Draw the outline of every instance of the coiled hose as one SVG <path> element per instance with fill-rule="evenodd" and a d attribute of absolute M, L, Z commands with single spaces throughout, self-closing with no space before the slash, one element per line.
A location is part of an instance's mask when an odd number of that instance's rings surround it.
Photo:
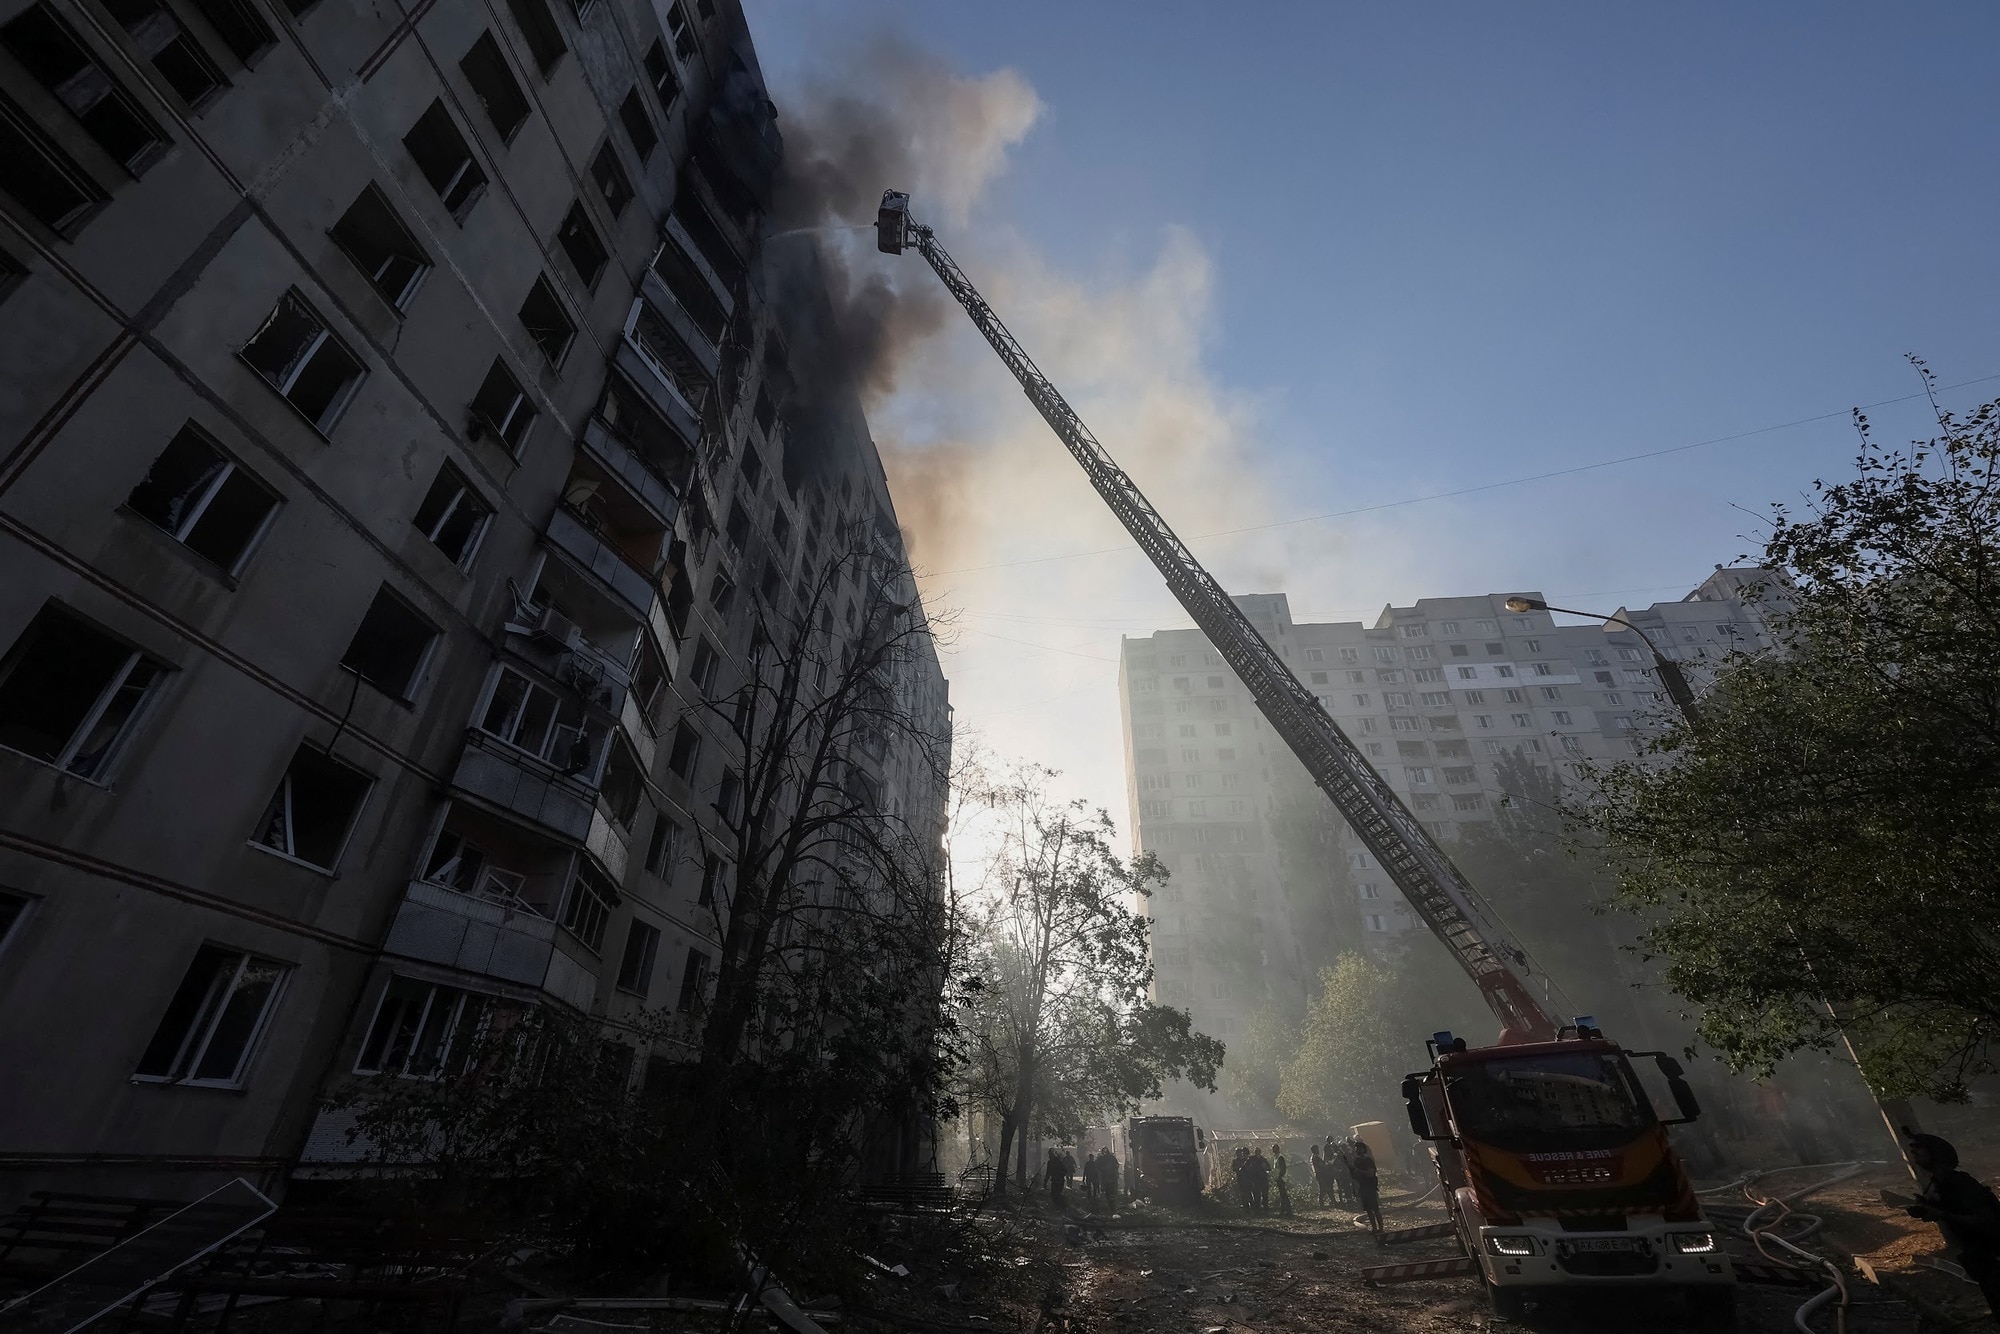
<path fill-rule="evenodd" d="M 1882 1164 L 1880 1160 L 1859 1160 L 1750 1172 L 1730 1182 L 1696 1192 L 1698 1196 L 1715 1196 L 1740 1189 L 1748 1204 L 1711 1203 L 1706 1207 L 1713 1218 L 1734 1228 L 1754 1244 L 1762 1256 L 1777 1263 L 1825 1269 L 1830 1285 L 1807 1300 L 1795 1311 L 1793 1325 L 1803 1334 L 1817 1334 L 1808 1319 L 1829 1304 L 1837 1302 L 1835 1317 L 1836 1334 L 1845 1334 L 1849 1299 L 1844 1275 L 1835 1262 L 1798 1244 L 1822 1230 L 1826 1222 L 1818 1215 L 1794 1211 L 1793 1204 L 1813 1194 Z M 1757 1182 L 1777 1173 L 1813 1169 L 1830 1170 L 1832 1175 L 1792 1191 L 1763 1197 L 1756 1193 Z M 1773 1254 L 1772 1246 L 1786 1255 Z"/>

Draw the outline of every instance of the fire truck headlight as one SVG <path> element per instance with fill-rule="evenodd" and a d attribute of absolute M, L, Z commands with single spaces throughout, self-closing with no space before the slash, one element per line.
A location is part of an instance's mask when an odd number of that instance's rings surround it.
<path fill-rule="evenodd" d="M 1534 1237 L 1526 1235 L 1489 1234 L 1486 1239 L 1487 1248 L 1493 1254 L 1501 1256 L 1533 1256 L 1536 1252 Z"/>
<path fill-rule="evenodd" d="M 1718 1249 L 1716 1239 L 1712 1232 L 1699 1232 L 1677 1233 L 1672 1236 L 1672 1243 L 1676 1251 L 1683 1254 L 1701 1254 L 1712 1253 Z"/>

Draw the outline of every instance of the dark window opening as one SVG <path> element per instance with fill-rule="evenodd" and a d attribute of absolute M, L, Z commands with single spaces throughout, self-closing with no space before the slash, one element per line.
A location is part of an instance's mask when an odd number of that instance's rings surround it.
<path fill-rule="evenodd" d="M 238 60 L 247 66 L 263 51 L 276 43 L 275 35 L 250 0 L 190 0 L 196 10 L 202 14 Z"/>
<path fill-rule="evenodd" d="M 233 460 L 228 458 L 191 424 L 176 435 L 128 497 L 127 505 L 202 557 L 233 574 L 279 503 L 275 495 Z"/>
<path fill-rule="evenodd" d="M 461 223 L 487 184 L 485 175 L 473 157 L 465 139 L 441 101 L 435 99 L 404 138 L 404 144 L 428 182 L 437 193 L 449 213 Z"/>
<path fill-rule="evenodd" d="M 304 744 L 297 751 L 256 829 L 252 842 L 327 871 L 334 869 L 372 782 L 368 776 Z"/>
<path fill-rule="evenodd" d="M 161 156 L 168 142 L 164 133 L 99 62 L 68 25 L 45 3 L 37 3 L 0 29 L 0 43 L 35 78 L 60 100 L 108 155 L 136 176 Z"/>
<path fill-rule="evenodd" d="M 776 416 L 776 408 L 766 389 L 760 387 L 755 399 L 754 412 L 754 419 L 761 431 L 768 437 L 775 426 Z"/>
<path fill-rule="evenodd" d="M 552 367 L 559 368 L 574 339 L 576 329 L 546 276 L 538 276 L 519 312 L 519 317 L 524 327 Z"/>
<path fill-rule="evenodd" d="M 607 139 L 593 159 L 589 170 L 598 187 L 613 218 L 618 218 L 634 196 L 634 191 L 610 141 Z"/>
<path fill-rule="evenodd" d="M 681 92 L 679 80 L 661 42 L 656 39 L 645 54 L 643 63 L 648 78 L 663 113 L 671 114 L 671 109 Z"/>
<path fill-rule="evenodd" d="M 682 1013 L 697 1012 L 704 1007 L 709 958 L 700 951 L 690 948 L 684 968 L 682 981 L 676 1009 Z"/>
<path fill-rule="evenodd" d="M 659 715 L 666 698 L 666 689 L 670 679 L 666 667 L 648 640 L 642 640 L 632 668 L 630 690 L 631 698 L 650 731 L 657 732 L 660 720 Z"/>
<path fill-rule="evenodd" d="M 714 805 L 725 821 L 734 822 L 738 817 L 741 799 L 742 781 L 734 769 L 723 772 Z"/>
<path fill-rule="evenodd" d="M 670 878 L 678 854 L 681 832 L 678 825 L 663 812 L 657 812 L 644 863 L 647 872 L 657 878 L 665 879 Z"/>
<path fill-rule="evenodd" d="M 406 700 L 411 697 L 438 633 L 436 628 L 384 585 L 377 593 L 340 662 L 372 685 L 395 698 Z"/>
<path fill-rule="evenodd" d="M 659 930 L 635 919 L 629 925 L 616 984 L 620 989 L 644 996 L 649 989 L 653 975 L 661 934 Z"/>
<path fill-rule="evenodd" d="M 739 470 L 747 487 L 753 492 L 759 486 L 764 474 L 764 467 L 760 458 L 752 447 L 746 444 L 739 460 Z"/>
<path fill-rule="evenodd" d="M 134 1073 L 141 1079 L 222 1087 L 240 1087 L 251 1056 L 265 1031 L 290 967 L 213 945 L 201 946 L 170 1002 Z"/>
<path fill-rule="evenodd" d="M 15 103 L 0 90 L 0 187 L 20 202 L 27 212 L 52 230 L 67 235 L 73 232 L 95 209 L 108 200 L 109 196 L 72 158 Z"/>
<path fill-rule="evenodd" d="M 698 889 L 697 906 L 709 907 L 714 905 L 722 877 L 724 864 L 721 858 L 712 852 L 704 852 L 702 873 Z"/>
<path fill-rule="evenodd" d="M 559 923 L 592 952 L 601 951 L 605 928 L 612 908 L 619 902 L 620 896 L 608 880 L 587 863 L 579 862 Z"/>
<path fill-rule="evenodd" d="M 690 679 L 705 696 L 712 691 L 718 671 L 720 656 L 706 638 L 701 638 L 698 642 L 690 671 Z"/>
<path fill-rule="evenodd" d="M 556 237 L 586 289 L 593 288 L 607 263 L 609 256 L 579 199 L 572 204 Z"/>
<path fill-rule="evenodd" d="M 508 7 L 520 28 L 541 73 L 545 79 L 568 49 L 553 14 L 544 0 L 508 0 Z"/>
<path fill-rule="evenodd" d="M 627 94 L 620 106 L 619 113 L 620 118 L 641 162 L 645 163 L 657 145 L 659 137 L 635 90 Z"/>
<path fill-rule="evenodd" d="M 415 517 L 415 525 L 448 559 L 461 568 L 469 567 L 493 512 L 456 468 L 447 462 L 441 466 Z"/>
<path fill-rule="evenodd" d="M 330 231 L 330 235 L 369 280 L 370 284 L 398 311 L 406 310 L 430 264 L 427 255 L 403 224 L 379 189 L 370 183 Z"/>
<path fill-rule="evenodd" d="M 692 586 L 685 571 L 677 568 L 668 590 L 667 612 L 669 628 L 677 644 L 684 639 L 687 632 L 689 614 L 692 608 L 694 595 Z"/>
<path fill-rule="evenodd" d="M 56 606 L 44 607 L 0 664 L 0 745 L 82 777 L 100 777 L 135 725 L 146 696 L 166 672 L 158 663 Z"/>
<path fill-rule="evenodd" d="M 125 29 L 175 93 L 192 108 L 200 109 L 227 85 L 218 66 L 175 17 L 156 0 L 103 0 L 104 7 Z"/>
<path fill-rule="evenodd" d="M 490 431 L 511 451 L 518 454 L 536 414 L 528 397 L 508 369 L 503 358 L 496 357 L 470 407 L 472 414 L 481 427 Z"/>
<path fill-rule="evenodd" d="M 719 615 L 726 616 L 734 598 L 735 586 L 725 571 L 718 567 L 713 576 L 709 601 Z"/>
<path fill-rule="evenodd" d="M 644 774 L 631 748 L 621 735 L 614 738 L 600 786 L 600 795 L 618 825 L 628 830 L 638 810 L 645 785 Z"/>
<path fill-rule="evenodd" d="M 741 504 L 733 501 L 725 535 L 733 547 L 741 551 L 747 542 L 750 531 L 750 518 Z"/>
<path fill-rule="evenodd" d="M 384 1073 L 428 1079 L 462 1067 L 486 1017 L 489 998 L 454 988 L 403 977 L 393 977 L 385 991 L 354 1068 L 357 1073 Z"/>
<path fill-rule="evenodd" d="M 734 249 L 702 207 L 692 199 L 690 191 L 681 191 L 674 205 L 673 214 L 697 249 L 722 281 L 725 288 L 734 289 L 742 271 L 742 263 Z"/>
<path fill-rule="evenodd" d="M 689 721 L 684 720 L 677 726 L 670 752 L 668 766 L 673 773 L 685 780 L 692 782 L 701 747 L 701 737 L 698 731 Z"/>
<path fill-rule="evenodd" d="M 364 372 L 361 364 L 327 329 L 315 312 L 295 291 L 287 292 L 259 330 L 243 348 L 240 355 L 321 432 L 328 431 Z"/>
<path fill-rule="evenodd" d="M 529 117 L 531 106 L 515 77 L 491 31 L 486 31 L 474 42 L 460 62 L 460 68 L 503 141 L 510 141 Z"/>
<path fill-rule="evenodd" d="M 727 327 L 729 315 L 696 265 L 673 241 L 664 242 L 655 256 L 652 267 L 676 300 L 710 342 L 720 344 Z"/>
<path fill-rule="evenodd" d="M 692 57 L 697 49 L 697 37 L 679 0 L 675 0 L 668 8 L 667 22 L 676 51 L 683 60 Z"/>
<path fill-rule="evenodd" d="M 606 393 L 599 410 L 599 417 L 613 434 L 630 446 L 648 468 L 677 492 L 685 490 L 694 458 L 692 451 L 682 437 L 627 384 L 622 375 L 614 373 L 607 378 Z"/>
<path fill-rule="evenodd" d="M 629 327 L 630 335 L 638 348 L 695 412 L 701 411 L 713 386 L 707 371 L 677 330 L 658 314 L 652 302 L 643 299 L 635 303 Z"/>

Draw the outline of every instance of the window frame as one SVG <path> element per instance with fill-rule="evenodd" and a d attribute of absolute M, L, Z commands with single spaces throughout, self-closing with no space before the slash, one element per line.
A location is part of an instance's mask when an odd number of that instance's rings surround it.
<path fill-rule="evenodd" d="M 61 748 L 49 759 L 0 743 L 0 749 L 98 786 L 108 786 L 110 775 L 159 693 L 161 687 L 174 667 L 77 613 L 61 602 L 51 600 L 38 609 L 0 660 L 0 688 L 4 686 L 26 657 L 22 644 L 50 612 L 126 650 L 125 657 L 71 731 Z M 80 752 L 128 684 L 135 669 L 143 663 L 151 667 L 154 675 L 143 685 L 141 694 L 102 749 L 96 763 L 88 771 L 73 769 Z"/>
<path fill-rule="evenodd" d="M 434 98 L 402 136 L 401 143 L 425 181 L 437 195 L 440 205 L 459 227 L 463 227 L 466 218 L 491 181 L 473 150 L 472 144 L 441 98 Z M 443 185 L 434 178 L 411 140 L 417 138 L 433 147 L 447 129 L 462 159 Z M 464 195 L 455 206 L 452 202 L 452 194 L 463 189 Z M 467 174 L 476 176 L 476 181 L 466 185 Z"/>
<path fill-rule="evenodd" d="M 472 435 L 489 434 L 514 458 L 520 459 L 539 413 L 531 396 L 501 354 L 496 356 L 478 390 L 468 404 L 468 415 L 475 428 Z M 514 400 L 508 409 L 505 421 L 495 421 L 491 413 L 479 406 L 496 379 L 501 377 L 512 387 Z M 509 438 L 512 431 L 518 431 L 518 438 Z"/>
<path fill-rule="evenodd" d="M 252 1065 L 268 1032 L 296 965 L 213 942 L 204 942 L 189 962 L 154 1033 L 140 1059 L 142 1065 L 153 1044 L 159 1041 L 171 1009 L 205 950 L 214 950 L 237 960 L 226 987 L 212 1005 L 208 998 L 216 989 L 212 979 L 166 1067 L 166 1073 L 150 1074 L 134 1069 L 130 1082 L 168 1086 L 233 1090 L 245 1088 Z M 277 976 L 259 1011 L 227 1078 L 195 1078 L 192 1073 L 201 1068 L 248 968 L 255 963 L 277 969 Z M 189 1074 L 177 1078 L 171 1071 L 184 1067 Z"/>
<path fill-rule="evenodd" d="M 399 318 L 407 313 L 435 263 L 402 219 L 385 193 L 372 179 L 327 230 L 328 237 L 362 274 L 371 290 L 377 294 Z M 366 202 L 379 211 L 378 222 L 386 221 L 405 248 L 383 247 L 387 259 L 370 271 L 369 262 L 356 248 L 364 239 L 340 231 Z M 410 265 L 411 270 L 394 293 L 383 281 L 398 258 Z"/>
<path fill-rule="evenodd" d="M 470 1010 L 479 1011 L 471 1017 L 473 1030 L 469 1036 L 476 1040 L 496 996 L 422 978 L 392 973 L 378 996 L 350 1071 L 361 1076 L 389 1076 L 401 1079 L 433 1081 L 445 1078 Z M 412 1071 L 411 1061 L 417 1053 L 414 1043 L 399 1067 L 363 1064 L 371 1046 L 375 1045 L 376 1031 L 398 982 L 413 984 L 425 988 L 424 1000 L 413 1033 L 421 1040 L 441 992 L 451 993 L 451 1013 L 439 1042 L 439 1058 L 435 1068 L 427 1072 Z M 386 1057 L 393 1049 L 393 1038 L 383 1041 L 381 1055 Z"/>
<path fill-rule="evenodd" d="M 663 937 L 661 929 L 634 916 L 629 921 L 614 987 L 618 990 L 644 998 L 649 995 L 657 966 L 659 950 Z M 634 971 L 632 954 L 634 942 L 643 940 L 641 966 Z M 639 974 L 635 980 L 628 981 L 628 976 L 635 971 Z"/>
<path fill-rule="evenodd" d="M 237 357 L 257 378 L 274 392 L 317 434 L 327 441 L 370 372 L 366 362 L 335 334 L 330 324 L 295 286 L 287 286 L 265 320 L 236 351 Z M 288 302 L 293 302 L 318 328 L 305 347 L 287 364 L 282 382 L 269 376 L 250 358 L 249 350 L 274 323 Z M 306 410 L 292 399 L 291 392 L 317 357 L 330 346 L 354 364 L 356 371 L 330 400 L 317 419 L 307 416 Z"/>
<path fill-rule="evenodd" d="M 339 760 L 328 751 L 301 741 L 282 772 L 278 786 L 264 806 L 246 844 L 264 853 L 329 876 L 335 875 L 357 828 L 377 781 L 377 776 Z M 292 810 L 292 770 L 301 753 L 311 752 L 331 764 L 347 770 L 362 780 L 362 787 L 338 840 L 329 863 L 322 865 L 296 853 L 296 818 Z M 273 811 L 282 797 L 285 804 L 285 821 L 289 848 L 281 848 L 264 841 L 261 836 Z"/>
<path fill-rule="evenodd" d="M 91 219 L 111 201 L 110 192 L 4 90 L 0 87 L 0 143 L 11 133 L 25 153 L 38 160 L 42 168 L 78 197 L 78 202 L 59 214 L 47 215 L 26 197 L 11 189 L 5 191 L 25 213 L 63 239 L 73 239 Z"/>
<path fill-rule="evenodd" d="M 411 521 L 413 527 L 460 571 L 470 571 L 495 516 L 495 509 L 478 491 L 464 473 L 448 458 L 440 462 L 439 469 Z M 454 560 L 438 540 L 438 535 L 468 501 L 480 512 L 459 556 Z M 422 512 L 441 485 L 448 483 L 458 488 L 428 531 L 421 523 Z"/>
<path fill-rule="evenodd" d="M 134 487 L 120 507 L 171 538 L 189 554 L 234 581 L 274 523 L 285 502 L 283 497 L 218 443 L 209 433 L 191 420 L 183 424 L 149 466 L 147 474 Z M 151 477 L 153 468 L 186 436 L 192 436 L 197 443 L 211 451 L 223 466 L 187 510 L 175 529 L 169 528 L 135 506 L 132 499 Z M 227 566 L 191 546 L 187 540 L 227 483 L 238 477 L 264 494 L 271 502 L 262 519 L 246 539 Z"/>

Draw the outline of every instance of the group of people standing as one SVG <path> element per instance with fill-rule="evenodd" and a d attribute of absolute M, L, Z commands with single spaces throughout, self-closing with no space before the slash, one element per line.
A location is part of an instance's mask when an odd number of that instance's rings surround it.
<path fill-rule="evenodd" d="M 1310 1147 L 1310 1166 L 1319 1205 L 1359 1206 L 1376 1234 L 1382 1231 L 1378 1164 L 1367 1144 L 1358 1138 L 1339 1139 L 1328 1135 L 1323 1146 L 1315 1141 Z M 1274 1186 L 1278 1214 L 1292 1214 L 1289 1190 L 1289 1165 L 1281 1142 L 1272 1144 L 1271 1156 L 1267 1158 L 1262 1146 L 1239 1145 L 1230 1164 L 1231 1181 L 1236 1199 L 1248 1213 L 1271 1212 Z"/>
<path fill-rule="evenodd" d="M 1115 1211 L 1119 1178 L 1119 1161 L 1107 1145 L 1097 1154 L 1085 1154 L 1080 1170 L 1086 1202 L 1091 1207 Z M 1042 1176 L 1052 1203 L 1061 1206 L 1074 1178 L 1080 1173 L 1078 1163 L 1067 1147 L 1050 1147 Z"/>

